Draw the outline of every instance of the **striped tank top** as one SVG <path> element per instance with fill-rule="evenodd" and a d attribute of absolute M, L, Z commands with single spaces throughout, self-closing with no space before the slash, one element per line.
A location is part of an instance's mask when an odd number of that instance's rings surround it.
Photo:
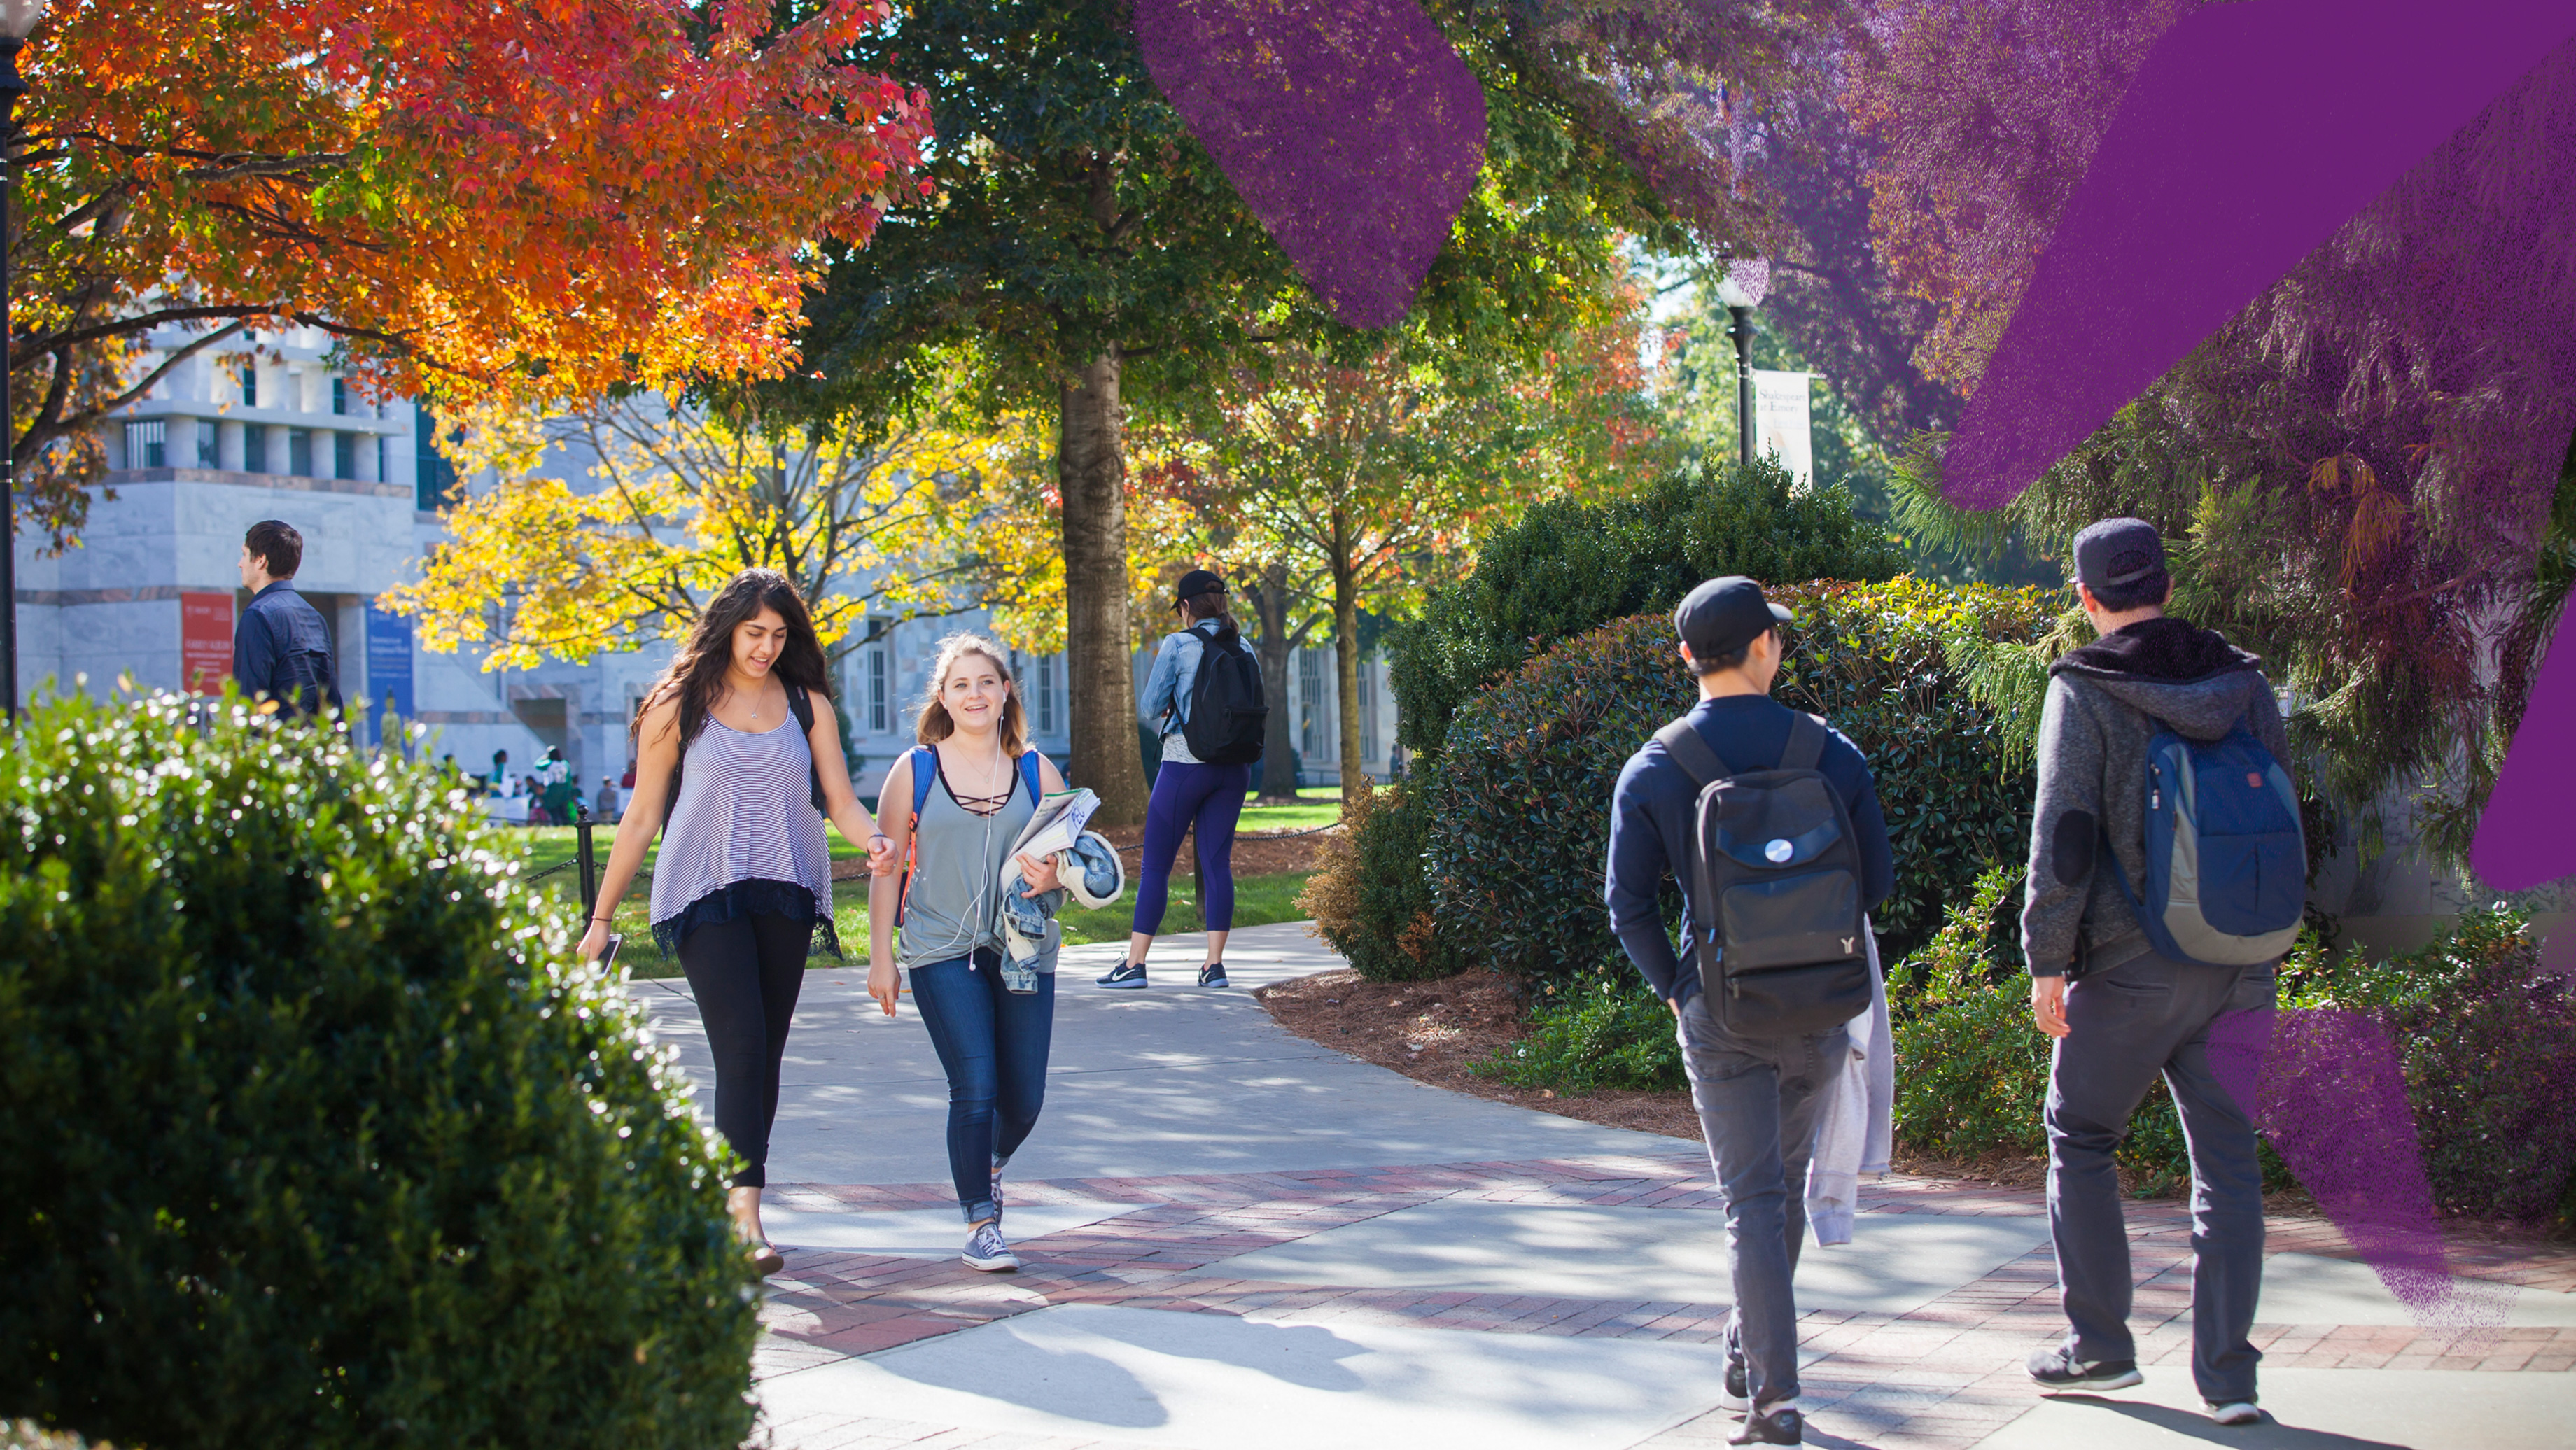
<path fill-rule="evenodd" d="M 657 944 L 672 955 L 692 928 L 758 913 L 812 921 L 826 951 L 841 953 L 831 919 L 830 863 L 822 816 L 811 803 L 812 748 L 792 717 L 772 730 L 748 734 L 710 718 L 685 753 L 680 792 L 668 819 L 654 869 L 650 912 Z"/>

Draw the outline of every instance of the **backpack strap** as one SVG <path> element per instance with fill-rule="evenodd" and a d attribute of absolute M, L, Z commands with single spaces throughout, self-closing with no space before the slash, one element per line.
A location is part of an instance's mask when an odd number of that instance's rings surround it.
<path fill-rule="evenodd" d="M 920 819 L 939 769 L 934 746 L 917 746 L 907 753 L 911 774 L 912 804 L 906 838 L 905 857 L 895 913 L 895 925 L 901 927 L 918 856 L 918 831 Z"/>
<path fill-rule="evenodd" d="M 1823 750 L 1830 737 L 1829 729 L 1819 717 L 1798 711 L 1794 717 L 1779 769 L 1813 771 L 1818 770 Z"/>
<path fill-rule="evenodd" d="M 1713 781 L 1739 773 L 1712 748 L 1684 716 L 1660 728 L 1654 737 L 1693 780 L 1695 786 L 1703 789 Z"/>
<path fill-rule="evenodd" d="M 803 687 L 791 682 L 785 682 L 784 687 L 790 711 L 803 735 L 810 739 L 815 723 L 815 715 L 809 694 Z M 824 810 L 826 803 L 819 776 L 819 763 L 809 761 L 809 789 L 811 802 L 818 811 Z"/>
<path fill-rule="evenodd" d="M 1021 776 L 1027 787 L 1033 806 L 1043 800 L 1044 795 L 1041 772 L 1039 767 L 1040 753 L 1032 748 L 1024 752 L 1020 760 Z"/>

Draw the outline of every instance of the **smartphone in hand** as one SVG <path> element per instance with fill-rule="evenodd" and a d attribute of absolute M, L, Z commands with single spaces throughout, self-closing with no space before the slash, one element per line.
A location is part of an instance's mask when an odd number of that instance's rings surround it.
<path fill-rule="evenodd" d="M 599 967 L 604 970 L 612 966 L 622 944 L 622 934 L 612 933 L 607 936 L 605 947 L 598 960 Z"/>

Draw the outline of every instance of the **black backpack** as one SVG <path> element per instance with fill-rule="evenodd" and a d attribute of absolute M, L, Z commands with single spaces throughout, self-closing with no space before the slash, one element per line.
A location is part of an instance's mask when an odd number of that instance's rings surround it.
<path fill-rule="evenodd" d="M 1871 1009 L 1872 993 L 1856 838 L 1840 796 L 1817 768 L 1829 733 L 1819 718 L 1796 714 L 1782 759 L 1775 769 L 1743 772 L 1721 759 L 1685 718 L 1665 726 L 1655 737 L 1699 787 L 1689 863 L 1694 956 L 1714 1021 L 1737 1036 L 1766 1038 L 1823 1033 Z"/>
<path fill-rule="evenodd" d="M 807 691 L 795 683 L 782 681 L 790 712 L 799 727 L 800 734 L 810 738 L 816 717 Z M 675 808 L 682 781 L 688 742 L 684 741 L 673 767 L 664 807 L 665 824 Z M 820 781 L 818 763 L 809 764 L 809 795 L 811 803 L 818 812 L 827 812 L 826 799 Z"/>
<path fill-rule="evenodd" d="M 1238 637 L 1230 646 L 1203 635 L 1203 646 L 1182 731 L 1192 757 L 1206 765 L 1253 764 L 1264 754 L 1267 704 L 1258 662 Z"/>

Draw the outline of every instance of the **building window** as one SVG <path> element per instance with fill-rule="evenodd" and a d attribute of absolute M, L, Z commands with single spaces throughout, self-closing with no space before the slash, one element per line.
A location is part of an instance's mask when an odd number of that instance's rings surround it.
<path fill-rule="evenodd" d="M 334 377 L 331 386 L 331 412 L 336 415 L 346 415 L 350 412 L 347 382 L 344 378 Z"/>
<path fill-rule="evenodd" d="M 244 471 L 252 473 L 269 473 L 268 452 L 269 429 L 265 425 L 254 423 L 244 426 Z"/>
<path fill-rule="evenodd" d="M 435 447 L 436 418 L 429 408 L 422 406 L 418 414 L 416 439 L 416 508 L 423 512 L 433 512 L 455 501 L 458 491 L 458 480 L 455 468 Z"/>
<path fill-rule="evenodd" d="M 312 477 L 314 467 L 312 430 L 303 428 L 289 428 L 288 433 L 288 474 L 299 477 Z"/>
<path fill-rule="evenodd" d="M 1377 752 L 1377 743 L 1379 735 L 1376 679 L 1372 664 L 1362 661 L 1357 672 L 1358 678 L 1362 741 L 1361 746 L 1366 756 L 1374 757 Z"/>
<path fill-rule="evenodd" d="M 1057 730 L 1058 695 L 1056 686 L 1060 656 L 1046 655 L 1037 660 L 1036 700 L 1037 730 L 1042 734 L 1051 734 Z"/>
<path fill-rule="evenodd" d="M 130 469 L 167 467 L 166 426 L 163 420 L 130 423 L 126 425 L 126 466 Z"/>
<path fill-rule="evenodd" d="M 350 432 L 343 431 L 334 434 L 334 477 L 351 480 L 357 476 L 357 446 L 360 435 Z"/>
<path fill-rule="evenodd" d="M 1326 758 L 1325 743 L 1326 734 L 1325 687 L 1320 651 L 1302 650 L 1298 653 L 1300 697 L 1300 751 L 1310 761 Z"/>
<path fill-rule="evenodd" d="M 258 376 L 255 363 L 246 363 L 238 370 L 242 403 L 245 408 L 255 408 L 259 406 Z"/>
<path fill-rule="evenodd" d="M 881 642 L 869 647 L 867 653 L 867 696 L 869 731 L 875 734 L 887 734 L 892 728 L 891 701 L 891 659 L 886 645 Z"/>
<path fill-rule="evenodd" d="M 196 425 L 196 463 L 198 467 L 215 468 L 220 466 L 218 425 L 210 420 L 199 420 Z"/>

